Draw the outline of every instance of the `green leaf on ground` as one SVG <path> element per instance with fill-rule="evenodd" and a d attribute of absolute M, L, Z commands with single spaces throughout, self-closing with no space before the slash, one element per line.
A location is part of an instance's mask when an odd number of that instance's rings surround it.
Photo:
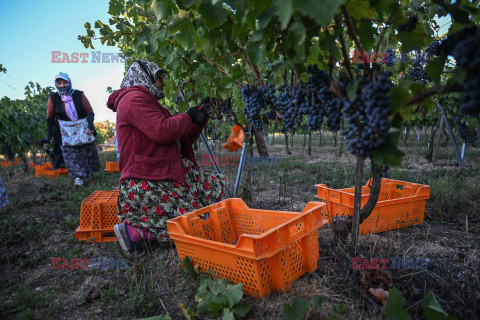
<path fill-rule="evenodd" d="M 454 320 L 458 318 L 448 315 L 443 309 L 433 293 L 431 292 L 425 296 L 421 305 L 424 311 L 424 315 L 430 320 Z"/>
<path fill-rule="evenodd" d="M 304 299 L 296 297 L 292 299 L 294 300 L 293 301 L 292 305 L 291 305 L 287 303 L 284 304 L 284 311 L 286 318 L 290 320 L 294 320 L 303 319 L 304 316 L 307 312 L 309 308 L 309 302 Z"/>
<path fill-rule="evenodd" d="M 395 286 L 394 288 L 390 289 L 390 297 L 384 309 L 385 313 L 385 320 L 410 320 L 411 318 L 409 313 L 403 308 L 405 303 L 405 299 L 401 294 Z M 376 159 L 373 160 L 378 163 Z"/>

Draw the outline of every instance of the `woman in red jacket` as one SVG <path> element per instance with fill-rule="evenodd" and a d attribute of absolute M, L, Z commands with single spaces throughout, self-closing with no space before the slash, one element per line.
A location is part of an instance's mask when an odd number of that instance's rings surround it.
<path fill-rule="evenodd" d="M 211 204 L 220 201 L 225 191 L 226 181 L 225 177 L 219 174 L 200 170 L 195 160 L 192 144 L 196 141 L 208 120 L 208 112 L 197 107 L 190 108 L 187 112 L 172 116 L 169 111 L 160 105 L 158 100 L 164 98 L 163 88 L 165 72 L 154 63 L 143 61 L 135 61 L 129 68 L 122 82 L 120 89 L 111 94 L 106 105 L 117 113 L 116 122 L 117 141 L 120 155 L 119 162 L 121 187 L 118 202 L 118 216 L 123 222 L 114 226 L 115 233 L 123 250 L 128 254 L 134 250 L 137 243 L 143 240 L 151 240 L 155 238 L 160 241 L 168 239 L 166 220 Z"/>

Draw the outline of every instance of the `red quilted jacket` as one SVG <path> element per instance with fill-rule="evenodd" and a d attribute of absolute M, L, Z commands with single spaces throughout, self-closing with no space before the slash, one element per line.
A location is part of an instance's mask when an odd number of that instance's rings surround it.
<path fill-rule="evenodd" d="M 111 94 L 106 106 L 117 113 L 116 124 L 118 147 L 120 153 L 119 166 L 121 175 L 120 179 L 133 178 L 148 180 L 152 181 L 171 180 L 181 183 L 185 183 L 185 175 L 176 141 L 179 139 L 181 146 L 181 154 L 196 164 L 192 144 L 199 136 L 203 128 L 192 123 L 190 116 L 185 113 L 172 116 L 166 108 L 162 107 L 148 90 L 140 86 L 133 86 L 118 90 Z"/>

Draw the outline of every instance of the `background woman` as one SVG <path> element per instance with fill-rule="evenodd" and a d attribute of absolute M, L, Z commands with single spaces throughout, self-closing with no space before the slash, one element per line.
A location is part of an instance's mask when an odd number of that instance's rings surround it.
<path fill-rule="evenodd" d="M 166 223 L 167 220 L 221 200 L 225 189 L 226 181 L 224 176 L 200 170 L 195 160 L 192 144 L 196 141 L 208 120 L 207 110 L 197 107 L 190 108 L 187 112 L 172 116 L 167 109 L 161 106 L 158 100 L 164 97 L 163 89 L 165 72 L 158 67 L 155 63 L 136 61 L 129 68 L 121 84 L 121 89 L 114 92 L 109 98 L 107 106 L 117 113 L 116 122 L 116 134 L 120 155 L 119 162 L 121 187 L 118 202 L 118 215 L 122 222 L 114 227 L 116 235 L 122 248 L 128 255 L 139 241 L 157 239 L 161 241 L 168 239 Z"/>
<path fill-rule="evenodd" d="M 60 73 L 55 76 L 55 85 L 58 92 L 51 94 L 48 101 L 47 114 L 47 120 L 48 140 L 53 144 L 58 143 L 53 137 L 55 119 L 66 121 L 74 121 L 86 118 L 88 123 L 87 134 L 94 134 L 94 114 L 91 106 L 88 100 L 82 91 L 73 89 L 71 81 L 67 73 Z M 97 149 L 95 142 L 75 146 L 61 146 L 65 166 L 68 170 L 70 177 L 75 179 L 74 185 L 79 186 L 83 186 L 83 181 L 94 173 L 101 170 Z"/>

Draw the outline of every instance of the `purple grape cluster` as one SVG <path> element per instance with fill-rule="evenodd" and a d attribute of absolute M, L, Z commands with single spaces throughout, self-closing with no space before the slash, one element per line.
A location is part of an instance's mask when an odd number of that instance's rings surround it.
<path fill-rule="evenodd" d="M 263 126 L 260 111 L 266 107 L 266 103 L 264 99 L 264 95 L 263 92 L 254 86 L 247 85 L 242 88 L 242 96 L 245 102 L 245 107 L 242 112 L 247 116 L 247 121 L 253 126 L 254 130 L 259 131 L 263 131 Z"/>
<path fill-rule="evenodd" d="M 425 51 L 425 53 L 429 55 L 431 57 L 440 55 L 440 41 L 437 39 L 435 39 L 427 48 Z"/>
<path fill-rule="evenodd" d="M 385 55 L 386 61 L 386 63 L 387 67 L 391 67 L 394 66 L 396 57 L 396 52 L 391 48 L 387 48 L 386 53 L 386 57 Z"/>
<path fill-rule="evenodd" d="M 476 131 L 476 130 L 469 128 L 466 124 L 466 123 L 461 120 L 461 116 L 457 113 L 454 117 L 454 122 L 461 138 L 465 143 L 470 144 L 475 147 L 476 142 L 478 139 L 478 135 Z"/>
<path fill-rule="evenodd" d="M 425 70 L 425 65 L 429 62 L 429 58 L 427 54 L 425 53 L 419 53 L 417 52 L 414 59 L 413 60 L 412 66 L 408 68 L 407 73 L 408 76 L 411 80 L 416 81 L 421 81 L 425 83 L 431 80 Z"/>
<path fill-rule="evenodd" d="M 464 91 L 461 97 L 460 111 L 464 114 L 474 116 L 478 116 L 480 113 L 480 33 L 480 27 L 476 26 L 468 26 L 450 35 L 440 43 L 440 52 L 443 54 L 452 55 L 455 59 L 458 66 L 466 71 L 467 73 L 466 79 L 463 85 Z"/>
<path fill-rule="evenodd" d="M 357 156 L 367 156 L 371 157 L 373 151 L 381 146 L 385 141 L 391 124 L 389 117 L 392 112 L 390 106 L 390 100 L 387 95 L 393 85 L 389 79 L 390 73 L 387 73 L 379 78 L 376 82 L 372 82 L 366 77 L 361 77 L 357 91 L 355 101 L 346 101 L 344 106 L 343 111 L 347 118 L 348 126 L 346 131 L 347 145 L 350 152 Z"/>

